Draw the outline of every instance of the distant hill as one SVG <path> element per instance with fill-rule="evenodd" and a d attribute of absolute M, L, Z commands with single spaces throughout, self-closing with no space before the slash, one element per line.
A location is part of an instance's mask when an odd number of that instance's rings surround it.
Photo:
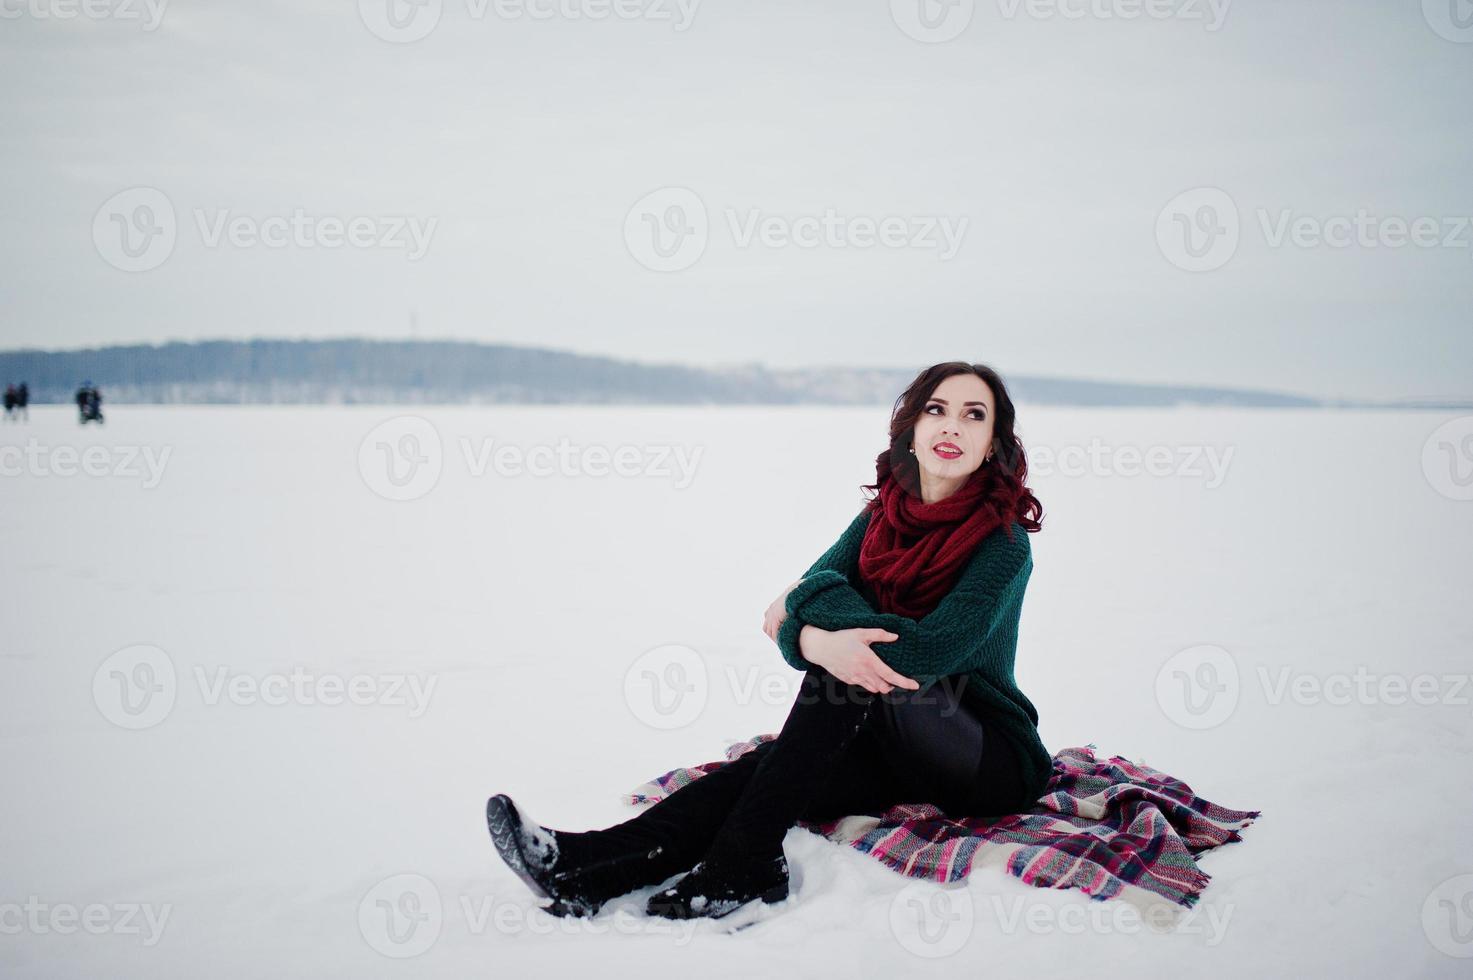
<path fill-rule="evenodd" d="M 735 368 L 711 368 L 634 362 L 539 348 L 449 341 L 261 340 L 121 346 L 62 351 L 16 350 L 0 352 L 0 382 L 28 382 L 34 403 L 68 402 L 83 378 L 101 388 L 107 403 L 282 404 L 478 404 L 491 403 L 758 404 L 891 404 L 923 364 L 888 369 L 836 367 L 778 370 L 754 364 Z M 1233 389 L 1151 385 L 1007 375 L 1015 399 L 1034 404 L 1105 406 L 1229 405 L 1265 407 L 1324 407 L 1324 401 L 1287 394 Z"/>

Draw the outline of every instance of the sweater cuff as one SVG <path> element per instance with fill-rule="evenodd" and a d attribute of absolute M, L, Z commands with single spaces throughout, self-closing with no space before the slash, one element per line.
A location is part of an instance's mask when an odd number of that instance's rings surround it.
<path fill-rule="evenodd" d="M 788 593 L 785 602 L 785 609 L 791 619 L 800 615 L 803 604 L 826 589 L 849 584 L 847 579 L 842 573 L 825 568 L 804 579 Z"/>
<path fill-rule="evenodd" d="M 777 632 L 777 643 L 784 659 L 791 666 L 804 672 L 812 666 L 801 653 L 800 637 L 801 631 L 805 623 L 797 617 L 790 614 L 784 618 Z"/>

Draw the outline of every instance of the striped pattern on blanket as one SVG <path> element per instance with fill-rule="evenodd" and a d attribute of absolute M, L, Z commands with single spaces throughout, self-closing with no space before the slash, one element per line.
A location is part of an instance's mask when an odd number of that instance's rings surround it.
<path fill-rule="evenodd" d="M 1262 812 L 1232 810 L 1197 796 L 1184 781 L 1119 756 L 1098 760 L 1094 743 L 1057 752 L 1045 794 L 1028 812 L 992 818 L 951 818 L 930 803 L 897 804 L 879 816 L 855 815 L 828 822 L 797 824 L 876 858 L 900 874 L 947 884 L 965 878 L 975 865 L 998 867 L 1027 883 L 1038 887 L 1077 888 L 1096 900 L 1121 898 L 1144 907 L 1166 901 L 1186 909 L 1194 905 L 1211 877 L 1196 866 L 1195 855 L 1233 841 Z M 674 769 L 635 788 L 624 799 L 632 805 L 653 803 L 777 735 L 769 732 L 729 746 L 725 760 Z"/>

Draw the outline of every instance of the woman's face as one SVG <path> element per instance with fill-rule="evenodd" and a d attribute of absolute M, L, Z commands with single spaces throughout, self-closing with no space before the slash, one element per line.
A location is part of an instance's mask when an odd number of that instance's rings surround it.
<path fill-rule="evenodd" d="M 915 423 L 913 448 L 923 473 L 937 480 L 948 482 L 962 480 L 980 467 L 991 450 L 993 437 L 994 397 L 988 385 L 973 373 L 952 375 L 943 380 L 930 395 Z"/>

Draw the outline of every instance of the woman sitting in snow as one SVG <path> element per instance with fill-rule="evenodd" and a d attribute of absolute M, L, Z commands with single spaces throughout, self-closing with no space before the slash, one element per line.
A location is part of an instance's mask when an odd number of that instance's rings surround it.
<path fill-rule="evenodd" d="M 674 884 L 650 896 L 646 912 L 671 918 L 722 917 L 752 901 L 779 902 L 790 894 L 783 839 L 795 822 L 883 812 L 895 803 L 933 803 L 949 815 L 984 817 L 1026 811 L 1044 793 L 1052 760 L 1038 736 L 1038 712 L 1015 684 L 1013 668 L 1021 606 L 1032 563 L 1028 533 L 1041 530 L 1042 506 L 1025 485 L 1027 460 L 1014 430 L 1015 408 L 999 375 L 987 366 L 958 361 L 938 364 L 920 373 L 898 400 L 890 422 L 890 447 L 877 457 L 875 493 L 833 546 L 768 608 L 763 626 L 789 664 L 804 672 L 798 695 L 778 736 L 681 788 L 629 820 L 602 830 L 573 832 L 542 827 L 526 819 L 504 793 L 487 802 L 488 825 L 501 858 L 559 915 L 593 915 L 607 900 L 685 872 Z"/>

